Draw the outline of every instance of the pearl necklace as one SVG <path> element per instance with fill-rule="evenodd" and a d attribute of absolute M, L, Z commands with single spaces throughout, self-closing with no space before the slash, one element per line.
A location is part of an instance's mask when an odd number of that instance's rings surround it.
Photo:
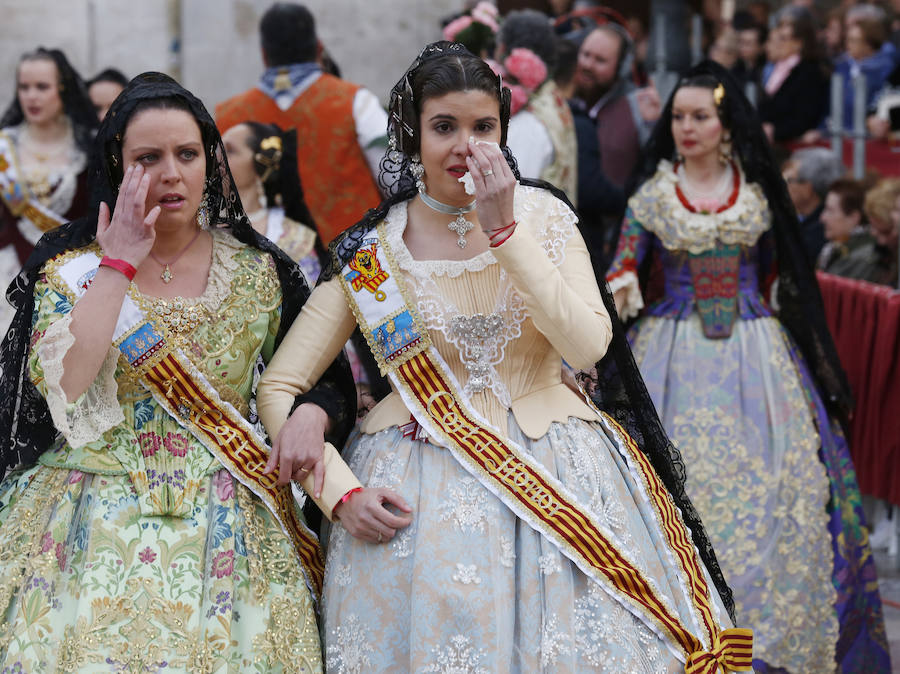
<path fill-rule="evenodd" d="M 691 201 L 698 200 L 706 200 L 719 199 L 730 186 L 732 177 L 732 169 L 730 164 L 726 165 L 721 177 L 716 185 L 712 190 L 704 191 L 699 189 L 693 185 L 687 175 L 684 165 L 682 163 L 678 168 L 677 173 L 679 180 L 683 188 L 687 193 Z"/>

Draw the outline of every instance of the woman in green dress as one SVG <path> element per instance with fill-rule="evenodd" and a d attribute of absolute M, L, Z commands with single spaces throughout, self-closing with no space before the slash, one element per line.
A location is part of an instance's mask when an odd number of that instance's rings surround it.
<path fill-rule="evenodd" d="M 112 107 L 97 137 L 94 214 L 45 236 L 9 293 L 18 311 L 0 352 L 0 473 L 12 468 L 0 485 L 0 672 L 234 672 L 323 671 L 314 607 L 322 573 L 321 554 L 285 483 L 266 471 L 268 449 L 246 420 L 257 358 L 268 359 L 310 292 L 300 271 L 288 257 L 252 229 L 235 190 L 218 132 L 201 102 L 164 74 L 146 73 L 133 80 Z M 356 399 L 346 362 L 339 360 L 312 394 L 297 402 L 305 421 L 297 432 L 321 436 L 328 416 L 333 439 L 340 441 L 354 419 L 343 402 Z"/>

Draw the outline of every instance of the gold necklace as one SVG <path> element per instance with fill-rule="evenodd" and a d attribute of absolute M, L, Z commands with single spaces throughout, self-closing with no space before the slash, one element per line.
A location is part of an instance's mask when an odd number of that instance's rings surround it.
<path fill-rule="evenodd" d="M 159 259 L 152 251 L 149 253 L 150 257 L 164 268 L 160 275 L 161 280 L 168 285 L 174 277 L 174 275 L 171 271 L 170 266 L 175 264 L 180 258 L 193 244 L 197 240 L 203 229 L 198 228 L 194 236 L 185 247 L 170 260 L 165 262 Z"/>

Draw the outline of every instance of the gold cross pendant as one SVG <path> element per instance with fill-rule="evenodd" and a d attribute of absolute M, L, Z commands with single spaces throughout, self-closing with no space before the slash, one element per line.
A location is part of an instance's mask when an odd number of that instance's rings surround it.
<path fill-rule="evenodd" d="M 166 264 L 164 269 L 161 274 L 160 277 L 163 282 L 167 284 L 171 281 L 174 276 L 171 272 L 168 264 Z"/>

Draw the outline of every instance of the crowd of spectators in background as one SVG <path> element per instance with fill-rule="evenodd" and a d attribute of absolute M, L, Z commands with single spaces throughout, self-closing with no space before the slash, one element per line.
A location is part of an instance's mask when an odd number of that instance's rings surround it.
<path fill-rule="evenodd" d="M 854 79 L 861 75 L 865 81 L 866 139 L 897 151 L 900 145 L 900 0 L 876 4 L 841 1 L 825 12 L 818 3 L 754 0 L 727 18 L 721 17 L 721 2 L 690 2 L 683 33 L 688 36 L 693 28 L 692 15 L 702 16 L 702 54 L 728 68 L 756 106 L 800 218 L 810 263 L 827 272 L 897 286 L 897 232 L 900 227 L 900 186 L 900 156 L 886 155 L 888 165 L 868 165 L 865 180 L 853 181 L 843 163 L 829 150 L 832 76 L 841 80 L 840 118 L 845 137 L 852 137 L 854 118 Z M 651 16 L 635 3 L 576 0 L 509 0 L 493 5 L 483 1 L 448 21 L 444 33 L 490 60 L 513 88 L 513 114 L 509 143 L 525 177 L 541 177 L 557 184 L 577 207 L 587 243 L 601 266 L 608 264 L 630 188 L 629 178 L 660 112 L 660 97 L 655 87 Z M 578 158 L 567 167 L 565 156 L 573 144 Z"/>

